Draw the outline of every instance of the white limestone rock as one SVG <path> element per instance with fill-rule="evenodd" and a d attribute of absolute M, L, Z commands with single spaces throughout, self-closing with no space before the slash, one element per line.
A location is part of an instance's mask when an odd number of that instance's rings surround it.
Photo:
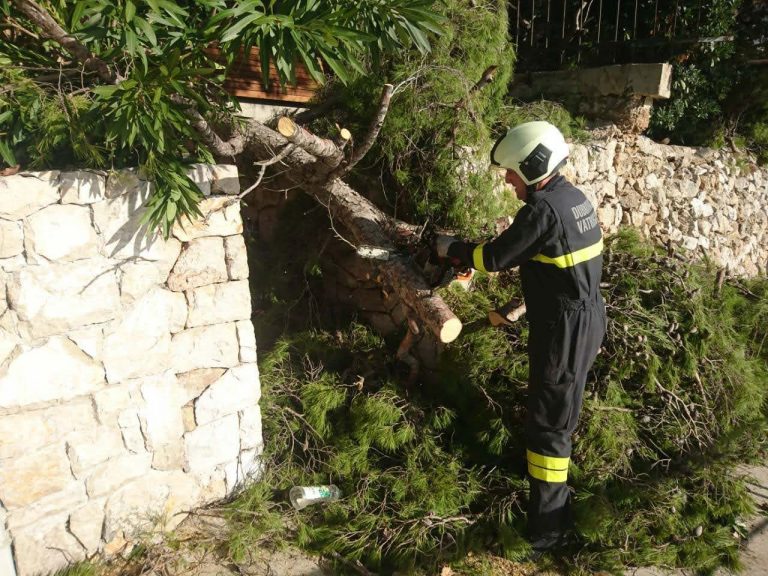
<path fill-rule="evenodd" d="M 198 425 L 206 424 L 227 415 L 235 413 L 243 408 L 256 405 L 260 398 L 260 389 L 258 368 L 256 364 L 244 364 L 232 368 L 219 379 L 208 387 L 195 402 L 195 419 Z"/>
<path fill-rule="evenodd" d="M 257 405 L 239 411 L 239 417 L 241 450 L 250 449 L 257 449 L 261 450 L 263 446 L 262 423 L 261 408 Z"/>
<path fill-rule="evenodd" d="M 233 165 L 224 165 L 218 164 L 210 167 L 212 179 L 211 186 L 212 193 L 217 194 L 237 195 L 240 191 L 240 186 L 237 166 Z"/>
<path fill-rule="evenodd" d="M 0 460 L 9 460 L 17 458 L 31 451 L 60 442 L 64 433 L 95 429 L 97 424 L 92 404 L 89 399 L 83 399 L 39 410 L 29 410 L 14 414 L 3 415 L 0 419 Z"/>
<path fill-rule="evenodd" d="M 119 414 L 117 420 L 123 439 L 124 444 L 129 451 L 134 454 L 144 454 L 146 451 L 146 443 L 140 419 L 139 412 L 136 408 L 128 408 Z"/>
<path fill-rule="evenodd" d="M 251 298 L 248 280 L 241 280 L 197 287 L 186 292 L 189 308 L 189 313 L 187 319 L 187 328 L 250 319 L 251 315 Z"/>
<path fill-rule="evenodd" d="M 200 502 L 201 489 L 194 478 L 181 472 L 168 472 L 150 471 L 143 477 L 129 482 L 108 497 L 105 508 L 104 533 L 105 541 L 109 542 L 122 532 L 132 536 L 149 531 L 173 529 L 185 516 L 180 511 L 190 509 Z"/>
<path fill-rule="evenodd" d="M 714 209 L 712 205 L 698 198 L 693 198 L 691 201 L 691 207 L 693 214 L 696 218 L 708 218 L 712 217 L 714 213 Z"/>
<path fill-rule="evenodd" d="M 20 220 L 51 204 L 58 202 L 60 198 L 58 188 L 59 172 L 54 171 L 50 172 L 22 173 L 10 176 L 0 177 L 0 218 L 8 220 Z"/>
<path fill-rule="evenodd" d="M 160 287 L 166 284 L 170 272 L 179 257 L 181 250 L 181 243 L 172 237 L 165 241 L 158 240 L 157 247 L 148 254 L 152 259 L 143 254 L 141 259 L 126 262 L 120 266 L 121 272 L 120 290 L 123 303 L 127 304 L 141 297 L 155 287 Z"/>
<path fill-rule="evenodd" d="M 656 143 L 652 140 L 644 136 L 638 136 L 636 140 L 636 144 L 639 150 L 645 154 L 658 158 L 663 159 L 665 155 L 663 150 L 663 146 Z"/>
<path fill-rule="evenodd" d="M 171 443 L 170 442 L 157 447 L 153 452 L 152 464 L 151 465 L 154 470 L 163 471 L 170 471 L 182 469 L 185 461 L 184 454 L 184 447 L 180 438 L 178 441 Z"/>
<path fill-rule="evenodd" d="M 54 573 L 72 563 L 85 559 L 85 551 L 78 541 L 67 529 L 67 514 L 48 516 L 38 524 L 14 531 L 12 535 L 14 539 L 14 550 L 17 568 L 17 576 L 36 576 L 43 574 Z"/>
<path fill-rule="evenodd" d="M 220 378 L 227 370 L 223 368 L 203 368 L 177 374 L 177 379 L 184 392 L 184 404 L 196 398 L 211 384 Z"/>
<path fill-rule="evenodd" d="M 182 248 L 181 253 L 168 278 L 168 287 L 174 291 L 183 291 L 202 286 L 226 281 L 228 278 L 225 257 L 223 239 L 218 237 L 195 239 Z"/>
<path fill-rule="evenodd" d="M 153 461 L 153 468 L 160 469 L 181 468 L 183 463 L 182 436 L 185 431 L 182 415 L 182 406 L 186 403 L 185 392 L 178 382 L 174 374 L 168 372 L 162 376 L 149 379 L 140 387 L 146 403 L 140 413 L 140 417 L 144 422 L 145 435 L 147 448 L 155 453 Z"/>
<path fill-rule="evenodd" d="M 0 365 L 4 364 L 9 360 L 13 358 L 18 346 L 22 343 L 21 339 L 16 334 L 9 332 L 3 328 L 0 327 Z"/>
<path fill-rule="evenodd" d="M 23 229 L 20 223 L 6 220 L 0 220 L 0 259 L 10 258 L 21 254 L 24 250 L 24 234 Z"/>
<path fill-rule="evenodd" d="M 152 192 L 152 184 L 139 176 L 139 171 L 133 168 L 109 172 L 106 182 L 106 195 L 108 199 L 113 199 L 123 195 L 139 192 L 145 199 Z"/>
<path fill-rule="evenodd" d="M 615 210 L 613 206 L 609 205 L 604 205 L 597 209 L 598 220 L 604 230 L 610 230 L 614 223 L 615 214 Z"/>
<path fill-rule="evenodd" d="M 225 258 L 229 280 L 236 280 L 247 279 L 249 274 L 247 255 L 247 251 L 244 239 L 242 235 L 224 237 Z"/>
<path fill-rule="evenodd" d="M 683 236 L 682 240 L 683 242 L 683 246 L 685 249 L 690 251 L 695 250 L 698 246 L 698 239 L 694 237 L 690 236 Z"/>
<path fill-rule="evenodd" d="M 15 568 L 15 564 L 11 547 L 10 538 L 9 536 L 9 541 L 5 543 L 0 542 L 0 574 L 11 576 L 17 576 Z M 0 528 L 0 534 L 2 534 L 2 528 Z"/>
<path fill-rule="evenodd" d="M 36 451 L 29 451 L 15 458 L 10 466 L 5 463 L 0 468 L 0 501 L 11 513 L 14 509 L 25 507 L 44 497 L 66 489 L 74 481 L 62 442 Z"/>
<path fill-rule="evenodd" d="M 174 359 L 176 372 L 186 372 L 202 368 L 229 368 L 238 364 L 239 350 L 235 324 L 227 323 L 188 329 L 173 335 L 171 355 Z"/>
<path fill-rule="evenodd" d="M 32 338 L 39 338 L 79 328 L 83 326 L 109 321 L 118 314 L 120 303 L 119 290 L 114 267 L 109 261 L 100 259 L 68 263 L 57 263 L 41 266 L 30 266 L 14 273 L 8 287 L 9 303 L 17 313 Z"/>
<path fill-rule="evenodd" d="M 14 272 L 18 271 L 22 269 L 27 265 L 25 256 L 22 254 L 9 258 L 0 259 L 0 269 L 6 272 Z"/>
<path fill-rule="evenodd" d="M 0 379 L 0 408 L 8 408 L 49 401 L 64 400 L 92 392 L 105 385 L 103 367 L 84 353 L 70 340 L 64 337 L 53 337 L 42 346 L 24 351 L 12 361 L 5 376 Z"/>
<path fill-rule="evenodd" d="M 100 360 L 102 355 L 104 339 L 104 324 L 97 324 L 69 332 L 68 336 L 82 351 L 95 360 Z"/>
<path fill-rule="evenodd" d="M 227 488 L 225 471 L 220 467 L 208 472 L 200 472 L 195 475 L 198 479 L 202 487 L 201 492 L 201 499 L 204 501 L 213 501 L 222 499 L 228 495 Z"/>
<path fill-rule="evenodd" d="M 186 171 L 187 176 L 198 188 L 203 195 L 207 197 L 211 195 L 211 182 L 213 178 L 212 175 L 211 166 L 206 164 L 192 164 Z"/>
<path fill-rule="evenodd" d="M 74 261 L 96 256 L 99 252 L 99 238 L 91 224 L 90 209 L 83 206 L 54 204 L 43 209 L 30 216 L 25 222 L 24 233 L 28 261 L 32 263 L 44 263 L 48 260 Z"/>
<path fill-rule="evenodd" d="M 102 531 L 104 520 L 104 501 L 100 499 L 96 499 L 89 502 L 83 506 L 71 512 L 68 522 L 69 530 L 77 539 L 85 549 L 88 555 L 94 554 L 100 548 Z"/>
<path fill-rule="evenodd" d="M 76 478 L 81 479 L 93 468 L 111 458 L 125 453 L 122 437 L 118 428 L 109 426 L 103 426 L 70 434 L 68 434 L 66 442 L 66 447 L 71 466 L 72 472 Z"/>
<path fill-rule="evenodd" d="M 239 202 L 235 201 L 230 197 L 219 196 L 206 198 L 200 202 L 199 208 L 204 217 L 191 219 L 183 217 L 175 223 L 171 234 L 183 242 L 188 242 L 197 238 L 215 236 L 220 237 L 241 234 L 243 229 Z"/>
<path fill-rule="evenodd" d="M 584 182 L 589 176 L 589 151 L 586 146 L 579 144 L 572 144 L 570 152 L 568 156 L 568 163 L 572 165 L 576 174 L 576 178 L 578 182 Z"/>
<path fill-rule="evenodd" d="M 33 526 L 53 514 L 60 514 L 65 513 L 82 505 L 87 502 L 87 498 L 83 482 L 72 480 L 61 489 L 53 493 L 44 496 L 36 500 L 27 506 L 9 511 L 8 518 L 8 527 L 11 532 L 29 526 Z"/>
<path fill-rule="evenodd" d="M 89 205 L 106 199 L 106 177 L 104 173 L 88 171 L 77 171 L 73 172 L 62 172 L 60 175 L 60 186 L 61 200 L 63 204 L 70 204 Z"/>
<path fill-rule="evenodd" d="M 143 454 L 134 454 L 115 457 L 96 467 L 86 480 L 86 491 L 90 498 L 107 495 L 113 492 L 127 481 L 144 475 L 150 470 L 151 454 L 145 453 Z"/>
<path fill-rule="evenodd" d="M 180 315 L 186 315 L 186 304 L 184 295 L 157 288 L 135 302 L 125 314 L 122 320 L 111 327 L 106 335 L 103 353 L 103 360 L 109 382 L 117 383 L 127 379 L 162 373 L 168 368 L 171 361 L 171 337 L 170 330 L 174 323 L 178 326 Z"/>
<path fill-rule="evenodd" d="M 111 426 L 116 423 L 118 415 L 130 407 L 136 407 L 136 401 L 132 399 L 131 391 L 135 389 L 134 385 L 130 383 L 117 385 L 113 385 L 97 391 L 92 396 L 97 416 L 100 423 L 107 426 Z"/>
<path fill-rule="evenodd" d="M 239 358 L 241 363 L 255 363 L 257 360 L 257 346 L 253 323 L 249 320 L 236 322 L 237 335 L 239 344 Z"/>
<path fill-rule="evenodd" d="M 606 173 L 610 170 L 613 169 L 617 143 L 614 139 L 600 144 L 603 146 L 597 147 L 594 159 L 595 163 L 595 170 L 600 173 Z"/>
<path fill-rule="evenodd" d="M 232 414 L 220 419 L 198 427 L 184 435 L 186 460 L 185 471 L 204 474 L 220 464 L 237 459 L 240 450 L 239 423 L 237 414 Z"/>
<path fill-rule="evenodd" d="M 230 463 L 225 466 L 225 473 L 227 485 L 227 493 L 231 494 L 235 491 L 259 479 L 263 471 L 263 468 L 260 450 L 244 450 L 235 462 Z"/>
<path fill-rule="evenodd" d="M 164 260 L 175 248 L 166 246 L 167 241 L 156 231 L 148 231 L 148 224 L 140 222 L 146 210 L 145 204 L 149 196 L 149 186 L 144 186 L 137 188 L 133 188 L 118 196 L 93 205 L 93 220 L 95 228 L 100 234 L 104 243 L 102 255 L 115 259 L 141 261 L 155 261 Z"/>

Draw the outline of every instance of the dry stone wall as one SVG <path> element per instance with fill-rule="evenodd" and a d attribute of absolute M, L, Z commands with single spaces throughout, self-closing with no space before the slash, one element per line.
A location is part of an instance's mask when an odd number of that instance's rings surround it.
<path fill-rule="evenodd" d="M 609 135 L 585 145 L 573 144 L 568 166 L 564 170 L 565 175 L 583 189 L 597 207 L 600 222 L 606 232 L 616 232 L 620 226 L 631 226 L 640 230 L 644 236 L 670 248 L 690 259 L 699 259 L 705 256 L 718 266 L 727 268 L 729 273 L 738 276 L 751 277 L 768 273 L 768 243 L 765 238 L 768 227 L 768 169 L 758 166 L 743 155 L 730 151 L 659 144 L 643 136 L 615 137 Z"/>
<path fill-rule="evenodd" d="M 223 497 L 258 472 L 262 446 L 259 381 L 248 277 L 248 267 L 239 206 L 232 195 L 240 191 L 235 167 L 197 165 L 189 174 L 206 196 L 200 206 L 205 218 L 176 226 L 167 240 L 147 232 L 140 222 L 151 186 L 133 170 L 114 172 L 51 172 L 25 173 L 0 178 L 0 514 L 0 576 L 43 574 L 100 551 L 109 554 L 123 551 L 139 531 L 171 528 L 183 518 L 181 511 Z"/>

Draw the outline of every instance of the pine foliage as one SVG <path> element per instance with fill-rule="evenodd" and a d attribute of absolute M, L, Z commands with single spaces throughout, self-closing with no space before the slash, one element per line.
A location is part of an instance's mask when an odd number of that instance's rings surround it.
<path fill-rule="evenodd" d="M 232 504 L 234 549 L 245 547 L 243 521 L 281 509 L 290 522 L 257 532 L 258 539 L 295 539 L 306 548 L 386 573 L 395 569 L 433 570 L 442 563 L 463 558 L 468 550 L 487 550 L 512 560 L 523 558 L 528 548 L 523 535 L 526 492 L 523 426 L 527 373 L 525 321 L 505 330 L 490 327 L 485 319 L 488 309 L 519 295 L 514 274 L 480 275 L 471 291 L 448 289 L 444 296 L 466 324 L 463 336 L 445 350 L 439 375 L 409 386 L 402 383 L 392 346 L 356 322 L 335 331 L 316 329 L 283 338 L 262 360 L 263 405 L 268 476 L 274 492 L 257 487 Z M 573 574 L 599 569 L 617 572 L 634 565 L 683 566 L 707 573 L 722 565 L 737 567 L 741 521 L 753 511 L 739 465 L 753 461 L 766 446 L 766 422 L 765 279 L 748 285 L 731 279 L 719 287 L 713 272 L 703 265 L 690 265 L 656 251 L 626 232 L 608 240 L 604 281 L 610 321 L 604 346 L 589 377 L 583 412 L 575 438 L 570 484 L 574 487 L 577 528 L 586 545 L 560 567 Z M 283 498 L 290 485 L 332 483 L 341 487 L 344 497 L 335 503 L 292 512 Z"/>
<path fill-rule="evenodd" d="M 374 148 L 356 175 L 361 186 L 379 189 L 381 177 L 386 189 L 384 201 L 397 216 L 415 222 L 430 220 L 435 223 L 476 233 L 493 216 L 508 212 L 508 200 L 495 189 L 498 180 L 487 171 L 486 157 L 492 141 L 492 129 L 503 124 L 506 107 L 504 101 L 515 58 L 507 27 L 507 3 L 501 0 L 447 0 L 439 6 L 444 18 L 443 33 L 435 37 L 429 59 L 415 51 L 404 52 L 392 57 L 377 71 L 348 84 L 331 86 L 328 97 L 345 103 L 333 115 L 316 124 L 315 129 L 321 131 L 335 122 L 351 129 L 354 135 L 365 134 L 382 86 L 387 81 L 395 86 L 388 114 Z M 497 67 L 492 81 L 479 90 L 472 89 L 491 65 Z"/>

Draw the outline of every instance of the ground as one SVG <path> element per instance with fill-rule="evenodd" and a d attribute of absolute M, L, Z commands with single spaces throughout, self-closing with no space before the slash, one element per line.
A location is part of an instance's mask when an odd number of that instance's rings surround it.
<path fill-rule="evenodd" d="M 115 562 L 108 576 L 329 576 L 335 573 L 327 562 L 290 546 L 274 550 L 269 547 L 249 549 L 240 563 L 223 562 L 215 549 L 223 541 L 226 525 L 222 518 L 213 510 L 204 510 L 192 515 L 170 536 L 149 546 L 150 551 L 137 561 L 138 553 L 131 560 Z M 758 506 L 758 514 L 748 522 L 748 533 L 742 558 L 744 566 L 741 576 L 765 576 L 768 572 L 768 466 L 744 469 L 744 473 L 751 477 L 749 488 Z M 549 571 L 542 571 L 532 564 L 515 563 L 493 556 L 465 558 L 460 569 L 446 566 L 433 576 L 473 576 L 481 573 L 485 576 L 559 576 Z M 681 569 L 672 572 L 651 568 L 628 569 L 624 576 L 694 576 L 689 572 Z M 349 574 L 357 573 L 363 576 L 377 576 L 363 567 L 350 565 Z M 720 570 L 716 576 L 730 576 L 730 571 Z"/>

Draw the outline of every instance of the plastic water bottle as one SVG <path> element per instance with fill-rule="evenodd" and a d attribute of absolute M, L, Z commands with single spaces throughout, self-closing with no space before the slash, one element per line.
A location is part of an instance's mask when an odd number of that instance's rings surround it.
<path fill-rule="evenodd" d="M 341 495 L 340 489 L 334 485 L 323 485 L 319 486 L 295 486 L 289 490 L 289 498 L 292 505 L 296 510 L 300 510 L 312 504 L 320 502 L 331 502 L 339 499 Z"/>

